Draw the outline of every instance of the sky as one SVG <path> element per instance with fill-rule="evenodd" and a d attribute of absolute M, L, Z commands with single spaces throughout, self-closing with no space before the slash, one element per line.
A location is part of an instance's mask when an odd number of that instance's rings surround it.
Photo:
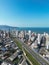
<path fill-rule="evenodd" d="M 24 27 L 49 27 L 49 0 L 0 0 L 0 25 L 7 25 L 11 26 Z"/>

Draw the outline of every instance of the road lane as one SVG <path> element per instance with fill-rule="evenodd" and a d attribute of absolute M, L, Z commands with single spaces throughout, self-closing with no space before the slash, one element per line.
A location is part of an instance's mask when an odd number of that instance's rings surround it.
<path fill-rule="evenodd" d="M 38 55 L 32 50 L 30 49 L 28 45 L 25 44 L 19 40 L 17 39 L 20 43 L 21 42 L 22 46 L 34 57 L 40 64 L 41 65 L 49 65 L 49 63 L 48 63 L 42 58 Z"/>

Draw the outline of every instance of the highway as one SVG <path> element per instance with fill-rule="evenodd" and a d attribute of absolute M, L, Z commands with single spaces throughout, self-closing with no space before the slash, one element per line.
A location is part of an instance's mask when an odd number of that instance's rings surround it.
<path fill-rule="evenodd" d="M 17 39 L 20 43 L 21 42 L 23 48 L 24 48 L 36 59 L 40 64 L 41 65 L 49 65 L 49 63 L 47 62 L 41 57 L 37 54 L 26 44 L 25 44 L 19 40 Z"/>

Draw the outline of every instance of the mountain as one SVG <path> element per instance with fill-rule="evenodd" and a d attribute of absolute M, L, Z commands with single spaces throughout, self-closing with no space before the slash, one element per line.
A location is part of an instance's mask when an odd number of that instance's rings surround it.
<path fill-rule="evenodd" d="M 19 30 L 19 27 L 15 27 L 6 25 L 0 25 L 0 30 L 10 30 L 8 29 L 12 30 L 16 29 L 14 30 Z"/>

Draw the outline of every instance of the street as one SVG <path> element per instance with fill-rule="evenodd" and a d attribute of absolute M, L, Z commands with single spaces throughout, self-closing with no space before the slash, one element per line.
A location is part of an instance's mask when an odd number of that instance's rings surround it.
<path fill-rule="evenodd" d="M 24 43 L 17 39 L 20 43 L 21 42 L 21 43 L 23 47 L 24 48 L 36 59 L 40 64 L 41 65 L 49 65 L 45 60 L 38 55 L 32 50 L 30 48 L 27 44 L 24 44 Z"/>

